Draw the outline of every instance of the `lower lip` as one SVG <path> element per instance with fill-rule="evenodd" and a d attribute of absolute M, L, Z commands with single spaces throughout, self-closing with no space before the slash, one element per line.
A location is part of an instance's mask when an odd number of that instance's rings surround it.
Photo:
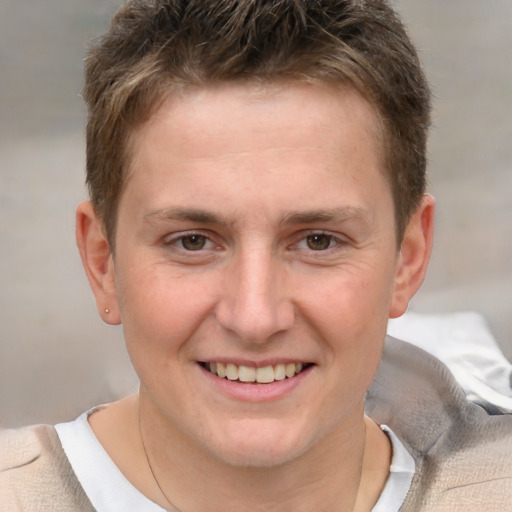
<path fill-rule="evenodd" d="M 233 399 L 249 402 L 262 402 L 279 400 L 291 393 L 296 388 L 309 376 L 315 366 L 312 365 L 293 377 L 266 384 L 255 383 L 244 383 L 237 381 L 231 381 L 227 379 L 216 376 L 198 364 L 198 367 L 211 386 L 213 386 L 222 393 Z"/>

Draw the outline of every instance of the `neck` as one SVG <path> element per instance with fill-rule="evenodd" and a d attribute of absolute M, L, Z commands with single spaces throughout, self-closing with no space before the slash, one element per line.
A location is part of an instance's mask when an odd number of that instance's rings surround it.
<path fill-rule="evenodd" d="M 362 412 L 356 416 L 359 420 L 350 419 L 344 429 L 339 429 L 316 446 L 292 461 L 274 467 L 253 467 L 228 464 L 202 449 L 184 433 L 170 429 L 166 421 L 159 418 L 156 423 L 150 407 L 142 406 L 140 412 L 140 428 L 147 461 L 154 481 L 152 499 L 165 508 L 178 512 L 196 511 L 200 512 L 212 510 L 212 503 L 221 503 L 223 511 L 269 511 L 289 508 L 297 512 L 316 510 L 354 511 L 361 480 L 363 466 L 369 466 L 362 460 L 365 452 L 366 426 Z M 170 447 L 166 451 L 161 447 Z"/>
<path fill-rule="evenodd" d="M 202 449 L 182 432 L 173 430 L 165 419 L 154 413 L 150 404 L 141 404 L 139 425 L 139 401 L 137 397 L 131 397 L 101 410 L 90 417 L 90 423 L 100 442 L 129 481 L 147 497 L 167 510 L 174 512 L 204 512 L 217 509 L 219 504 L 225 512 L 265 512 L 289 509 L 299 512 L 315 510 L 357 512 L 370 511 L 377 499 L 388 475 L 391 452 L 387 438 L 371 420 L 364 419 L 362 408 L 333 433 L 302 455 L 292 461 L 274 467 L 251 467 L 227 464 Z M 124 424 L 126 434 L 120 435 L 119 424 Z"/>

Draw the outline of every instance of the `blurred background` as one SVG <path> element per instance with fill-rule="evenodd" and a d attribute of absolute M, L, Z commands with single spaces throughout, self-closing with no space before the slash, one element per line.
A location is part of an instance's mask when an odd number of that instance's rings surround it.
<path fill-rule="evenodd" d="M 80 263 L 74 240 L 74 212 L 76 204 L 86 197 L 84 182 L 84 108 L 80 97 L 83 59 L 87 41 L 103 32 L 119 0 L 0 0 L 0 426 L 13 426 L 36 422 L 54 423 L 72 418 L 95 404 L 107 402 L 138 388 L 124 350 L 121 328 L 105 326 L 99 318 Z M 430 144 L 430 190 L 438 201 L 436 246 L 426 284 L 411 305 L 411 311 L 434 313 L 474 310 L 483 314 L 506 356 L 512 361 L 512 6 L 509 0 L 395 0 L 419 49 L 435 94 L 434 124 Z"/>

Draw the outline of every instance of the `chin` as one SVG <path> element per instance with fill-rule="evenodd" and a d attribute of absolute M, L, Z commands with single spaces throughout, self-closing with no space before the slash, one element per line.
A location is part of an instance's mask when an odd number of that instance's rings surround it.
<path fill-rule="evenodd" d="M 283 420 L 264 421 L 258 420 L 245 420 L 232 429 L 225 428 L 216 439 L 211 439 L 207 445 L 209 450 L 215 458 L 219 459 L 232 466 L 241 467 L 268 468 L 281 466 L 299 457 L 307 450 L 311 443 L 303 436 Z"/>

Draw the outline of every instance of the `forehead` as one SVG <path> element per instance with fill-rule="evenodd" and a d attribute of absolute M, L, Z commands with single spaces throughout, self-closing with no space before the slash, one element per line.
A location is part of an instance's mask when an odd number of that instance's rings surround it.
<path fill-rule="evenodd" d="M 147 154 L 149 133 L 155 140 L 159 139 L 157 132 L 185 153 L 189 150 L 195 157 L 207 156 L 209 150 L 228 155 L 235 147 L 241 152 L 248 147 L 253 151 L 265 150 L 269 141 L 265 139 L 265 134 L 272 136 L 269 128 L 287 137 L 290 144 L 302 144 L 309 139 L 314 143 L 313 138 L 319 131 L 325 134 L 340 132 L 357 124 L 362 138 L 372 143 L 375 153 L 381 155 L 381 122 L 373 107 L 348 83 L 335 83 L 287 81 L 259 82 L 223 82 L 202 87 L 192 86 L 169 92 L 164 100 L 148 120 L 134 130 L 131 137 L 131 155 L 137 157 L 142 152 Z M 327 147 L 330 138 L 323 141 Z M 246 137 L 249 130 L 252 137 Z M 160 130 L 165 125 L 167 130 Z"/>
<path fill-rule="evenodd" d="M 193 189 L 211 182 L 214 176 L 217 202 L 222 195 L 221 182 L 226 190 L 225 199 L 235 203 L 233 196 L 228 193 L 236 187 L 253 187 L 256 192 L 245 197 L 259 202 L 263 196 L 279 198 L 276 189 L 287 189 L 289 195 L 306 200 L 305 192 L 315 189 L 325 195 L 331 192 L 320 178 L 329 176 L 332 185 L 333 176 L 340 175 L 339 186 L 349 195 L 352 183 L 378 178 L 382 180 L 384 173 L 379 141 L 379 121 L 370 105 L 350 86 L 309 83 L 274 83 L 270 84 L 224 83 L 213 86 L 186 89 L 169 97 L 150 118 L 133 133 L 131 168 L 128 184 L 135 179 L 138 189 L 145 189 L 155 204 L 165 201 L 165 191 L 177 186 L 187 184 L 184 192 L 194 194 Z"/>

